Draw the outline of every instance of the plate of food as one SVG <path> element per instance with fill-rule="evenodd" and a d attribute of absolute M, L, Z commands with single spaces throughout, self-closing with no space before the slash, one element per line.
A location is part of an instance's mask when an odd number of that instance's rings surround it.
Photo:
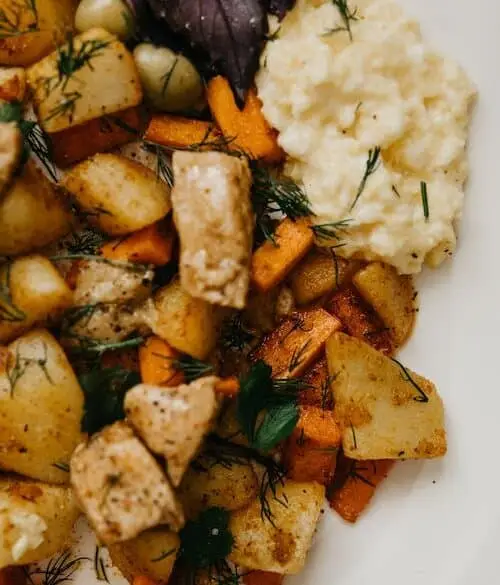
<path fill-rule="evenodd" d="M 498 54 L 499 11 L 490 1 L 438 0 L 0 0 L 0 585 L 309 585 L 313 583 L 443 585 L 496 583 L 495 544 L 500 536 L 495 457 L 498 399 L 494 389 L 500 277 L 491 253 L 496 248 L 496 196 L 492 193 L 497 164 L 500 86 L 485 56 Z"/>

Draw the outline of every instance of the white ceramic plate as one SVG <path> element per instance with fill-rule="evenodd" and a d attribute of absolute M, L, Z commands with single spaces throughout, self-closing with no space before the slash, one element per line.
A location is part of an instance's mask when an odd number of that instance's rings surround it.
<path fill-rule="evenodd" d="M 418 283 L 422 307 L 415 335 L 403 355 L 405 363 L 438 383 L 446 405 L 449 437 L 449 454 L 442 462 L 400 463 L 379 492 L 369 511 L 356 526 L 348 526 L 327 510 L 304 573 L 287 581 L 289 585 L 499 585 L 497 563 L 500 547 L 500 473 L 495 454 L 500 432 L 500 309 L 500 235 L 500 4 L 493 0 L 402 0 L 410 12 L 420 19 L 425 36 L 440 50 L 462 63 L 480 91 L 472 129 L 470 155 L 472 173 L 461 230 L 460 249 L 452 263 L 436 272 L 423 274 Z M 91 564 L 86 562 L 74 580 L 75 585 L 99 585 Z M 94 553 L 94 543 L 88 540 L 81 551 L 89 557 Z M 126 583 L 109 568 L 108 576 L 113 585 Z"/>

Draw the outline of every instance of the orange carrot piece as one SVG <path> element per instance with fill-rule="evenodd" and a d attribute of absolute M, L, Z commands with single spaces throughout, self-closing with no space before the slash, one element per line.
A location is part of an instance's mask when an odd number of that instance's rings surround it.
<path fill-rule="evenodd" d="M 137 349 L 132 348 L 118 351 L 108 351 L 103 354 L 101 362 L 103 367 L 107 368 L 120 367 L 131 372 L 139 372 L 139 357 Z"/>
<path fill-rule="evenodd" d="M 266 292 L 279 284 L 300 261 L 312 247 L 314 239 L 309 221 L 304 219 L 295 222 L 288 218 L 280 223 L 275 232 L 275 243 L 268 241 L 264 242 L 254 253 L 252 258 L 251 277 L 253 284 L 262 292 Z"/>
<path fill-rule="evenodd" d="M 372 307 L 368 305 L 356 291 L 351 286 L 346 289 L 336 292 L 325 305 L 325 309 L 340 319 L 348 333 L 352 336 L 360 339 L 386 355 L 392 355 L 394 351 L 393 343 L 390 331 L 383 323 Z"/>
<path fill-rule="evenodd" d="M 144 344 L 139 347 L 139 363 L 141 376 L 143 383 L 171 387 L 184 383 L 184 375 L 173 366 L 173 361 L 181 355 L 166 342 L 157 336 L 153 336 L 148 338 Z"/>
<path fill-rule="evenodd" d="M 146 131 L 144 138 L 147 141 L 159 144 L 174 149 L 180 149 L 193 147 L 195 145 L 202 149 L 205 144 L 207 150 L 210 150 L 210 144 L 219 139 L 221 135 L 213 123 L 176 116 L 162 114 L 153 116 Z"/>
<path fill-rule="evenodd" d="M 324 410 L 332 410 L 333 406 L 333 397 L 330 386 L 330 377 L 327 362 L 324 356 L 304 375 L 303 379 L 305 387 L 299 394 L 299 404 L 303 406 L 314 406 L 322 408 Z"/>
<path fill-rule="evenodd" d="M 288 477 L 297 481 L 315 481 L 324 485 L 330 485 L 334 474 L 338 450 L 340 448 L 342 436 L 339 424 L 331 411 L 325 411 L 317 407 L 302 407 L 297 425 L 287 443 L 285 449 L 284 459 Z"/>
<path fill-rule="evenodd" d="M 23 569 L 20 567 L 8 567 L 0 570 L 0 585 L 26 585 L 26 578 Z"/>
<path fill-rule="evenodd" d="M 113 260 L 117 260 L 162 266 L 168 263 L 172 258 L 173 249 L 175 240 L 175 233 L 173 229 L 164 229 L 161 223 L 156 223 L 122 238 L 111 241 L 105 244 L 101 249 L 103 257 Z"/>
<path fill-rule="evenodd" d="M 133 585 L 158 585 L 158 583 L 148 577 L 144 576 L 137 576 L 135 577 L 134 578 Z"/>
<path fill-rule="evenodd" d="M 207 98 L 212 114 L 225 137 L 230 141 L 230 147 L 240 150 L 248 154 L 250 158 L 261 159 L 271 164 L 280 162 L 284 154 L 277 141 L 278 133 L 272 129 L 262 113 L 262 104 L 254 89 L 249 90 L 243 109 L 238 108 L 229 82 L 223 76 L 218 76 L 210 81 L 207 88 Z"/>
<path fill-rule="evenodd" d="M 140 109 L 136 107 L 125 110 L 121 112 L 92 120 L 87 122 L 50 135 L 53 161 L 61 168 L 66 168 L 99 152 L 105 152 L 133 141 L 137 139 L 142 133 L 144 128 L 144 120 Z"/>
<path fill-rule="evenodd" d="M 10 70 L 10 76 L 6 79 L 2 76 L 3 78 L 0 84 L 0 100 L 11 102 L 17 101 L 22 102 L 25 94 L 26 84 L 25 80 L 13 69 Z"/>
<path fill-rule="evenodd" d="M 269 572 L 261 571 L 252 571 L 243 575 L 243 581 L 244 585 L 282 585 L 284 579 L 284 575 Z"/>
<path fill-rule="evenodd" d="M 215 391 L 218 393 L 228 397 L 234 397 L 239 393 L 240 387 L 239 380 L 235 377 L 230 377 L 221 379 L 216 383 L 215 387 Z"/>
<path fill-rule="evenodd" d="M 282 321 L 278 327 L 266 336 L 262 341 L 250 354 L 250 360 L 255 361 L 262 360 L 271 366 L 274 377 L 285 378 L 300 376 L 315 362 L 322 351 L 327 340 L 335 331 L 339 331 L 342 327 L 340 321 L 322 309 L 316 308 L 294 313 Z"/>
<path fill-rule="evenodd" d="M 341 454 L 338 458 L 337 468 L 329 495 L 330 506 L 345 520 L 352 523 L 356 522 L 359 517 L 369 504 L 378 486 L 387 476 L 394 464 L 394 460 L 354 461 Z"/>

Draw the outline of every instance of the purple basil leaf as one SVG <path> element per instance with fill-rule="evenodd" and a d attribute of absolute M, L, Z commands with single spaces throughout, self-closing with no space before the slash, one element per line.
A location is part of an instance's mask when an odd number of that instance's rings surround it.
<path fill-rule="evenodd" d="M 277 16 L 281 20 L 283 19 L 287 12 L 293 8 L 296 0 L 270 0 L 268 9 L 270 13 Z"/>
<path fill-rule="evenodd" d="M 157 17 L 165 20 L 173 31 L 181 34 L 188 39 L 191 44 L 207 53 L 212 63 L 230 81 L 240 106 L 244 101 L 247 91 L 251 86 L 259 64 L 259 59 L 268 29 L 265 9 L 259 0 L 148 0 Z"/>

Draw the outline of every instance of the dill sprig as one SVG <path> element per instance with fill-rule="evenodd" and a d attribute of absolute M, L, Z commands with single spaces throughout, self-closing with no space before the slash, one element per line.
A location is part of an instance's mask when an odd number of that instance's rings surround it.
<path fill-rule="evenodd" d="M 177 55 L 172 65 L 168 71 L 162 76 L 161 80 L 163 81 L 162 90 L 162 95 L 165 96 L 169 86 L 171 80 L 177 66 L 179 62 L 179 56 Z"/>
<path fill-rule="evenodd" d="M 44 118 L 44 121 L 47 122 L 57 117 L 66 116 L 70 122 L 72 121 L 78 100 L 82 98 L 82 94 L 78 91 L 74 91 L 67 93 L 63 94 L 63 98 L 58 105 L 51 109 L 47 117 Z"/>
<path fill-rule="evenodd" d="M 300 348 L 297 348 L 293 351 L 288 368 L 288 371 L 291 372 L 297 368 L 301 365 L 305 357 L 305 355 L 310 345 L 311 341 L 309 338 Z"/>
<path fill-rule="evenodd" d="M 394 358 L 390 359 L 397 364 L 400 368 L 402 372 L 402 378 L 413 386 L 418 393 L 419 394 L 412 399 L 416 402 L 423 403 L 429 403 L 429 398 L 420 386 L 415 380 L 412 376 L 409 370 L 400 362 Z"/>
<path fill-rule="evenodd" d="M 26 317 L 26 313 L 16 306 L 13 301 L 11 291 L 11 270 L 12 266 L 11 262 L 8 262 L 0 267 L 0 321 L 15 322 L 23 321 Z"/>
<path fill-rule="evenodd" d="M 350 208 L 351 212 L 355 206 L 363 192 L 366 186 L 366 184 L 370 176 L 376 172 L 379 167 L 381 163 L 380 158 L 381 148 L 377 146 L 373 149 L 370 149 L 369 151 L 364 174 L 361 181 L 355 198 Z"/>
<path fill-rule="evenodd" d="M 58 182 L 58 175 L 57 168 L 52 157 L 52 151 L 49 139 L 46 133 L 36 122 L 24 120 L 20 120 L 19 125 L 23 136 L 25 148 L 36 156 L 54 182 Z"/>
<path fill-rule="evenodd" d="M 6 39 L 36 32 L 39 30 L 38 15 L 36 4 L 36 0 L 9 0 L 8 9 L 0 8 L 0 39 Z M 32 15 L 29 23 L 23 25 L 22 23 L 27 13 Z"/>
<path fill-rule="evenodd" d="M 68 254 L 72 255 L 96 256 L 100 257 L 98 253 L 101 247 L 106 240 L 104 236 L 95 230 L 89 228 L 78 232 L 74 232 L 69 240 L 64 243 Z"/>
<path fill-rule="evenodd" d="M 29 358 L 22 356 L 20 352 L 21 348 L 20 343 L 16 349 L 14 364 L 7 371 L 7 376 L 10 387 L 10 396 L 13 397 L 17 385 L 20 379 L 23 377 L 30 366 L 35 366 L 39 367 L 50 384 L 54 383 L 48 371 L 47 365 L 48 359 L 47 347 L 45 343 L 43 344 L 44 352 L 44 356 L 41 358 Z"/>
<path fill-rule="evenodd" d="M 423 210 L 424 217 L 426 222 L 429 220 L 429 207 L 428 198 L 427 187 L 427 183 L 421 180 L 420 185 L 421 194 Z"/>
<path fill-rule="evenodd" d="M 350 225 L 353 220 L 351 219 L 344 219 L 339 221 L 313 225 L 311 228 L 317 239 L 321 241 L 328 240 L 335 240 L 340 242 L 347 233 Z"/>
<path fill-rule="evenodd" d="M 97 581 L 104 581 L 108 583 L 110 582 L 107 575 L 106 568 L 103 558 L 101 556 L 101 549 L 103 548 L 96 544 L 94 556 L 94 569 Z"/>
<path fill-rule="evenodd" d="M 79 567 L 82 561 L 90 560 L 86 557 L 72 557 L 71 550 L 67 550 L 59 555 L 54 557 L 49 561 L 44 569 L 36 569 L 30 572 L 27 568 L 25 571 L 27 577 L 33 584 L 32 576 L 41 576 L 41 581 L 40 585 L 60 585 L 69 582 Z"/>
<path fill-rule="evenodd" d="M 70 468 L 68 463 L 62 462 L 55 462 L 57 463 L 53 463 L 52 466 L 53 467 L 57 469 L 66 473 L 68 473 L 70 472 Z"/>
<path fill-rule="evenodd" d="M 101 357 L 106 351 L 114 351 L 138 347 L 140 345 L 144 342 L 144 338 L 139 336 L 133 337 L 122 341 L 110 342 L 94 339 L 90 337 L 77 334 L 71 331 L 66 331 L 66 335 L 77 345 L 72 345 L 69 349 L 70 352 L 78 355 Z"/>
<path fill-rule="evenodd" d="M 358 10 L 357 7 L 351 9 L 348 4 L 347 0 L 332 0 L 333 4 L 337 7 L 343 23 L 343 26 L 338 26 L 331 29 L 326 34 L 331 34 L 342 31 L 347 32 L 351 41 L 353 40 L 353 37 L 351 27 L 351 23 L 359 20 Z"/>
<path fill-rule="evenodd" d="M 185 379 L 188 383 L 196 380 L 204 376 L 214 373 L 214 368 L 212 365 L 197 359 L 189 355 L 185 354 L 178 358 L 172 358 L 159 354 L 154 354 L 158 357 L 163 358 L 169 361 L 171 365 L 177 372 L 182 373 Z"/>
<path fill-rule="evenodd" d="M 156 173 L 157 179 L 166 182 L 169 187 L 173 189 L 174 181 L 173 171 L 170 158 L 172 153 L 169 149 L 157 144 L 146 141 L 143 144 L 144 149 L 155 154 L 156 158 Z"/>
<path fill-rule="evenodd" d="M 255 336 L 253 332 L 247 328 L 243 321 L 241 314 L 237 314 L 224 321 L 221 330 L 220 345 L 224 350 L 241 352 L 250 345 Z"/>
<path fill-rule="evenodd" d="M 80 253 L 71 253 L 67 254 L 62 254 L 50 257 L 49 259 L 53 262 L 72 260 L 83 260 L 99 262 L 130 271 L 140 273 L 148 270 L 148 266 L 143 264 L 127 262 L 125 261 L 112 260 L 99 255 Z"/>

